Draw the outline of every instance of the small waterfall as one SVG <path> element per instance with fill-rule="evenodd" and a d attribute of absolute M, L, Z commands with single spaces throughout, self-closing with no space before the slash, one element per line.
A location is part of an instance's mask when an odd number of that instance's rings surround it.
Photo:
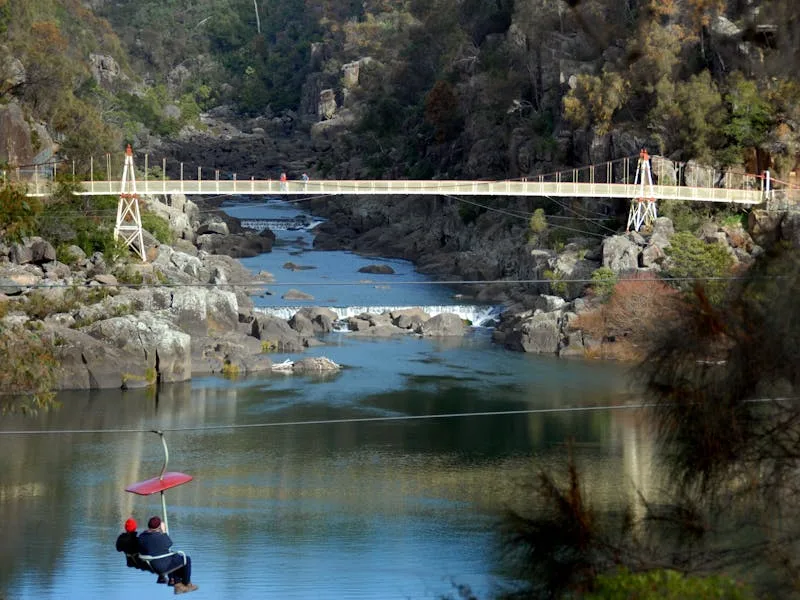
<path fill-rule="evenodd" d="M 414 308 L 419 308 L 431 316 L 447 312 L 457 314 L 461 319 L 468 320 L 473 326 L 492 327 L 503 310 L 503 306 L 485 305 L 470 305 L 444 305 L 411 307 L 413 306 L 350 306 L 342 307 L 332 306 L 324 307 L 336 313 L 338 320 L 343 320 L 363 313 L 380 314 L 388 312 Z M 300 306 L 286 306 L 282 307 L 255 307 L 255 311 L 285 320 L 289 320 L 292 316 L 304 307 Z"/>

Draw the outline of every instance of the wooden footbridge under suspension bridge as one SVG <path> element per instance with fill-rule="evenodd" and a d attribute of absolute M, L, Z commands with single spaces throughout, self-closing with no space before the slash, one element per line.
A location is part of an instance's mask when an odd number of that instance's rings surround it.
<path fill-rule="evenodd" d="M 120 197 L 115 232 L 144 259 L 138 197 L 181 194 L 211 196 L 229 195 L 256 196 L 391 195 L 496 196 L 625 199 L 631 200 L 627 229 L 639 230 L 657 217 L 656 202 L 673 200 L 753 206 L 765 202 L 773 191 L 769 172 L 757 175 L 685 165 L 677 165 L 668 159 L 650 155 L 643 149 L 639 155 L 599 164 L 521 179 L 496 181 L 478 180 L 320 180 L 238 179 L 236 175 L 222 177 L 219 170 L 197 167 L 195 178 L 187 178 L 184 164 L 180 162 L 178 179 L 168 178 L 165 160 L 154 173 L 149 166 L 149 156 L 144 156 L 144 167 L 137 184 L 132 151 L 128 146 L 123 167 L 122 178 L 118 180 L 95 180 L 93 161 L 90 167 L 90 176 L 74 194 L 88 196 L 115 195 Z M 55 173 L 37 173 L 27 183 L 29 196 L 48 196 Z M 107 158 L 106 172 L 110 172 L 111 161 Z"/>

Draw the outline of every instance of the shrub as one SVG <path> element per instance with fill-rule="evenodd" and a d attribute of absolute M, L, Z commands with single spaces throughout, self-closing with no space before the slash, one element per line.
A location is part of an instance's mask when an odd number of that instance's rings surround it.
<path fill-rule="evenodd" d="M 566 296 L 568 290 L 566 282 L 562 281 L 564 275 L 558 271 L 545 270 L 543 274 L 544 278 L 550 280 L 550 287 L 552 292 L 560 296 Z"/>
<path fill-rule="evenodd" d="M 684 291 L 688 291 L 698 287 L 703 288 L 708 299 L 713 303 L 719 303 L 723 298 L 728 285 L 728 281 L 708 279 L 729 276 L 734 263 L 733 259 L 724 247 L 717 243 L 708 243 L 687 232 L 682 232 L 674 235 L 665 251 L 669 259 L 666 272 L 668 276 L 685 280 L 676 282 L 678 287 Z"/>
<path fill-rule="evenodd" d="M 686 599 L 707 600 L 747 600 L 757 598 L 749 587 L 724 576 L 701 577 L 684 575 L 674 570 L 660 569 L 639 573 L 632 573 L 625 568 L 614 574 L 597 576 L 595 591 L 583 596 L 586 600 L 681 600 Z"/>
<path fill-rule="evenodd" d="M 679 295 L 674 289 L 650 273 L 642 273 L 632 277 L 620 280 L 615 284 L 607 301 L 596 310 L 582 314 L 572 323 L 572 327 L 583 331 L 595 339 L 614 343 L 613 349 L 603 354 L 610 358 L 631 359 L 639 357 L 648 347 L 654 338 L 653 334 L 664 320 L 673 320 L 678 318 L 680 311 Z"/>
<path fill-rule="evenodd" d="M 52 406 L 54 395 L 52 391 L 55 384 L 58 365 L 53 351 L 54 341 L 38 332 L 33 332 L 19 326 L 9 327 L 0 327 L 0 360 L 4 366 L 0 371 L 0 388 L 2 395 L 0 402 L 0 412 L 20 411 L 25 412 L 32 412 Z M 13 400 L 23 399 L 22 404 L 14 405 Z"/>
<path fill-rule="evenodd" d="M 0 188 L 0 234 L 10 241 L 19 241 L 22 237 L 36 233 L 37 221 L 43 210 L 42 202 L 37 198 L 26 198 L 24 188 L 15 185 L 7 184 Z"/>
<path fill-rule="evenodd" d="M 529 221 L 529 227 L 532 232 L 538 234 L 544 232 L 547 228 L 547 223 L 545 213 L 542 208 L 537 208 L 534 212 Z"/>
<path fill-rule="evenodd" d="M 597 269 L 592 273 L 591 278 L 592 282 L 591 289 L 595 296 L 603 300 L 607 300 L 611 295 L 618 280 L 617 275 L 611 268 L 603 266 Z"/>
<path fill-rule="evenodd" d="M 233 364 L 230 360 L 226 359 L 222 367 L 222 373 L 224 377 L 230 379 L 237 379 L 240 373 L 239 365 Z"/>
<path fill-rule="evenodd" d="M 146 211 L 141 213 L 142 227 L 148 231 L 160 242 L 166 244 L 171 244 L 174 240 L 174 235 L 167 220 L 155 214 Z"/>

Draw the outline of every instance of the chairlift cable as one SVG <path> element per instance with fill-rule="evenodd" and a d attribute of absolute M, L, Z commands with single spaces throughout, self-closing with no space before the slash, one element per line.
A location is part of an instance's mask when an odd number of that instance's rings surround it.
<path fill-rule="evenodd" d="M 268 422 L 245 424 L 216 425 L 160 428 L 158 433 L 177 433 L 283 427 L 361 423 L 395 422 L 453 418 L 507 416 L 609 411 L 654 408 L 660 403 L 640 403 L 636 404 L 627 404 L 526 409 L 497 411 L 481 411 L 462 413 L 440 413 L 421 415 L 407 415 L 368 417 L 355 417 L 340 419 L 325 419 L 294 421 Z M 0 436 L 21 435 L 88 434 L 117 434 L 150 433 L 154 432 L 154 428 L 134 429 L 117 428 L 113 429 L 12 430 L 0 431 Z M 760 398 L 747 400 L 748 403 L 780 402 L 800 399 L 800 397 L 777 397 L 775 398 Z"/>

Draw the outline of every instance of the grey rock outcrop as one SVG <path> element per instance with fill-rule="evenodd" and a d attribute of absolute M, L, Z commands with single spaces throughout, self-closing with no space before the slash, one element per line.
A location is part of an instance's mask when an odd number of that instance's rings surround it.
<path fill-rule="evenodd" d="M 135 316 L 131 315 L 103 320 L 89 326 L 81 330 L 92 337 L 115 347 L 135 360 L 131 365 L 138 369 L 152 370 L 157 375 L 159 380 L 165 382 L 183 381 L 191 378 L 191 336 L 176 329 L 173 323 L 163 316 L 144 313 Z M 123 372 L 123 385 L 130 381 L 140 381 L 141 374 Z"/>
<path fill-rule="evenodd" d="M 561 344 L 561 332 L 562 318 L 559 311 L 544 313 L 527 313 L 519 316 L 498 332 L 497 340 L 502 342 L 507 349 L 540 354 L 557 354 Z"/>
<path fill-rule="evenodd" d="M 425 337 L 461 336 L 465 333 L 466 326 L 463 320 L 457 314 L 444 312 L 434 316 L 417 326 L 416 332 Z"/>
<path fill-rule="evenodd" d="M 260 314 L 255 314 L 251 328 L 251 335 L 262 341 L 266 345 L 268 350 L 280 352 L 299 352 L 303 350 L 304 346 L 304 337 L 296 331 L 285 321 L 276 317 Z"/>
<path fill-rule="evenodd" d="M 623 235 L 614 235 L 604 240 L 602 248 L 603 256 L 603 265 L 609 268 L 616 273 L 623 273 L 633 271 L 639 268 L 639 246 L 628 237 Z"/>

